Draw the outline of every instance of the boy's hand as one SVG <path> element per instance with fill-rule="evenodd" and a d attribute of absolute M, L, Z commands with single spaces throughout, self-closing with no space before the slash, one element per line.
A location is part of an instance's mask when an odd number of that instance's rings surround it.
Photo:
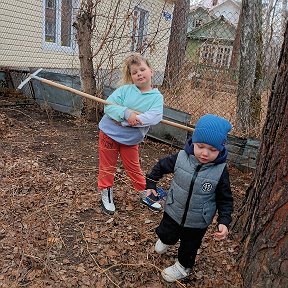
<path fill-rule="evenodd" d="M 219 231 L 214 233 L 214 235 L 215 239 L 220 240 L 221 240 L 225 239 L 228 234 L 228 229 L 224 224 L 220 224 L 219 223 L 218 228 Z"/>
<path fill-rule="evenodd" d="M 157 192 L 155 191 L 157 190 L 151 189 L 147 189 L 146 192 L 147 192 L 146 196 L 148 196 L 152 194 L 154 194 L 154 196 L 158 196 Z"/>

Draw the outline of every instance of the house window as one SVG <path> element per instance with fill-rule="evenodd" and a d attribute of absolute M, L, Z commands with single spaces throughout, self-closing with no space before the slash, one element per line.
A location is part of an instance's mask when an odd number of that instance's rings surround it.
<path fill-rule="evenodd" d="M 209 44 L 205 44 L 201 47 L 200 56 L 200 63 L 208 65 L 211 65 L 221 67 L 229 67 L 230 62 L 232 53 L 232 46 L 218 45 Z"/>
<path fill-rule="evenodd" d="M 45 29 L 43 29 L 44 33 L 44 44 L 45 48 L 58 49 L 56 48 L 67 49 L 72 49 L 73 42 L 74 38 L 72 26 L 73 20 L 76 13 L 76 9 L 72 7 L 77 3 L 75 0 L 43 0 L 45 4 L 44 15 L 44 23 Z"/>
<path fill-rule="evenodd" d="M 131 42 L 131 51 L 135 51 L 141 53 L 145 52 L 148 42 L 147 44 L 148 18 L 149 12 L 141 8 L 137 7 L 135 7 L 132 13 L 132 21 Z"/>
<path fill-rule="evenodd" d="M 62 0 L 61 11 L 61 46 L 65 46 L 69 47 L 71 46 L 72 34 L 71 36 L 72 18 L 72 0 Z"/>
<path fill-rule="evenodd" d="M 57 0 L 47 0 L 45 4 L 45 41 L 48 42 L 55 42 L 56 37 L 56 8 L 55 1 Z"/>

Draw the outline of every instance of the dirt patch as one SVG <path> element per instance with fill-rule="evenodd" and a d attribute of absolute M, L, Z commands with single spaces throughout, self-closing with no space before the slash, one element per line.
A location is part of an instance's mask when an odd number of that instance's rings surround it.
<path fill-rule="evenodd" d="M 28 106 L 0 108 L 0 179 L 1 214 L 0 219 L 0 265 L 1 269 L 0 280 L 0 287 L 150 287 L 241 287 L 241 280 L 237 270 L 236 256 L 238 244 L 233 238 L 232 233 L 226 241 L 218 242 L 213 240 L 212 233 L 216 226 L 211 227 L 205 238 L 192 275 L 187 279 L 178 283 L 168 285 L 161 277 L 160 270 L 174 263 L 177 256 L 177 244 L 164 256 L 156 255 L 153 250 L 156 239 L 154 230 L 160 221 L 161 215 L 150 211 L 139 204 L 139 198 L 130 185 L 121 165 L 118 166 L 115 186 L 117 211 L 112 218 L 103 214 L 100 207 L 100 198 L 96 190 L 98 129 L 96 124 L 58 113 L 44 111 L 32 105 Z M 174 147 L 147 139 L 141 146 L 141 161 L 144 172 L 148 172 L 158 159 L 176 151 Z M 246 188 L 251 177 L 231 167 L 230 171 L 236 210 L 240 205 Z M 167 189 L 170 177 L 166 177 L 162 182 L 162 187 Z"/>

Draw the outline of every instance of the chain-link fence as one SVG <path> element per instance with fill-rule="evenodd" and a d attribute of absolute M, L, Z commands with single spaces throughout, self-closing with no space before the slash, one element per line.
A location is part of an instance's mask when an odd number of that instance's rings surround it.
<path fill-rule="evenodd" d="M 228 118 L 236 128 L 241 117 L 241 103 L 243 95 L 243 67 L 255 78 L 252 94 L 246 106 L 251 106 L 257 113 L 249 112 L 256 127 L 251 135 L 258 136 L 266 114 L 268 98 L 270 94 L 278 57 L 281 48 L 284 23 L 287 19 L 287 1 L 263 1 L 258 3 L 260 14 L 252 11 L 258 18 L 250 26 L 257 39 L 254 39 L 256 58 L 247 65 L 241 59 L 241 52 L 245 57 L 245 26 L 243 22 L 247 16 L 247 10 L 243 15 L 241 5 L 249 5 L 240 1 L 191 1 L 191 7 L 189 1 L 145 1 L 139 0 L 109 1 L 51 0 L 36 1 L 28 0 L 13 1 L 2 0 L 0 4 L 1 11 L 0 26 L 1 39 L 0 48 L 0 69 L 6 73 L 23 71 L 27 73 L 42 68 L 47 72 L 73 76 L 70 81 L 77 82 L 75 76 L 83 75 L 83 70 L 90 67 L 82 59 L 93 59 L 93 71 L 97 86 L 96 96 L 103 97 L 104 87 L 116 88 L 119 82 L 122 59 L 132 51 L 137 51 L 145 55 L 151 62 L 155 73 L 152 81 L 163 93 L 166 106 L 191 115 L 191 125 L 204 113 L 212 113 Z M 260 24 L 261 38 L 258 33 L 256 22 Z M 250 133 L 246 129 L 243 135 L 238 130 L 240 137 Z"/>

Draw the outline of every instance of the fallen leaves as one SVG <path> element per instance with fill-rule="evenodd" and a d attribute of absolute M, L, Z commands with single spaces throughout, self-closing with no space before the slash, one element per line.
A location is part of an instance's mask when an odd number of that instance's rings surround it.
<path fill-rule="evenodd" d="M 96 123 L 80 122 L 69 116 L 60 114 L 48 119 L 44 111 L 39 110 L 36 106 L 22 108 L 25 113 L 9 110 L 0 112 L 0 180 L 0 196 L 1 202 L 0 225 L 0 249 L 1 253 L 0 264 L 0 288 L 25 286 L 30 288 L 53 287 L 106 287 L 145 287 L 153 288 L 168 287 L 160 275 L 161 270 L 174 263 L 177 256 L 177 245 L 171 248 L 167 254 L 160 256 L 155 254 L 154 247 L 157 237 L 154 231 L 161 219 L 161 213 L 154 213 L 139 204 L 139 195 L 133 190 L 120 162 L 115 179 L 115 196 L 116 212 L 112 217 L 103 214 L 100 205 L 100 198 L 96 190 L 97 172 L 97 150 L 98 132 Z M 237 252 L 237 242 L 232 239 L 216 243 L 211 236 L 213 231 L 209 230 L 199 251 L 193 275 L 174 287 L 241 287 L 241 280 L 237 271 L 234 258 Z M 146 139 L 141 146 L 141 162 L 144 172 L 148 172 L 157 159 L 176 151 L 173 147 Z M 236 201 L 239 206 L 248 177 L 244 175 L 242 184 L 238 171 L 232 169 L 231 178 L 237 194 Z M 168 188 L 170 176 L 162 181 L 163 188 Z"/>

